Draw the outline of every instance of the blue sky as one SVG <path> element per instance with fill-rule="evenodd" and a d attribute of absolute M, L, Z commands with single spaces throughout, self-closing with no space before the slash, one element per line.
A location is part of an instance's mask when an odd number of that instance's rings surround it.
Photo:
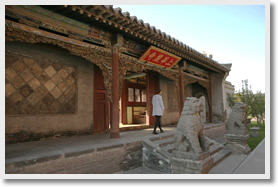
<path fill-rule="evenodd" d="M 208 54 L 213 54 L 213 59 L 221 63 L 232 63 L 232 69 L 227 79 L 234 85 L 236 90 L 241 89 L 241 80 L 248 79 L 249 83 L 252 87 L 253 92 L 260 90 L 265 93 L 265 7 L 262 5 L 114 5 L 114 7 L 121 7 L 123 11 L 128 11 L 131 15 L 138 18 L 177 39 L 187 45 L 202 53 L 203 51 Z"/>

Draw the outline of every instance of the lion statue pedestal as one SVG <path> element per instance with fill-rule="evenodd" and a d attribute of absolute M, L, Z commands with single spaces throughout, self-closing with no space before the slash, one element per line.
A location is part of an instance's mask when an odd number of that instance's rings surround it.
<path fill-rule="evenodd" d="M 227 144 L 224 149 L 228 149 L 230 150 L 234 153 L 243 154 L 248 154 L 251 150 L 249 146 L 248 145 L 248 140 L 249 136 L 247 128 L 246 119 L 245 120 L 246 105 L 242 103 L 236 103 L 232 111 L 226 124 L 226 134 L 224 135 L 225 141 L 226 139 Z"/>
<path fill-rule="evenodd" d="M 171 165 L 172 173 L 187 174 L 207 173 L 213 164 L 213 160 L 210 156 L 209 151 L 209 144 L 207 140 L 203 134 L 203 125 L 199 113 L 203 108 L 199 99 L 192 97 L 187 97 L 184 105 L 182 113 L 177 126 L 177 130 L 175 138 L 175 147 L 172 153 L 171 161 Z"/>

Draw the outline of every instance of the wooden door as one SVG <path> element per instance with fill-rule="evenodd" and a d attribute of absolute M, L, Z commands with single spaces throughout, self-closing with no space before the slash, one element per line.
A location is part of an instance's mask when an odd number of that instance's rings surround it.
<path fill-rule="evenodd" d="M 108 105 L 108 101 L 106 97 L 106 94 L 104 84 L 104 78 L 101 70 L 96 66 L 95 65 L 94 72 L 94 127 L 93 129 L 94 133 L 98 133 L 105 132 L 109 131 L 109 124 Z"/>
<path fill-rule="evenodd" d="M 155 72 L 148 72 L 147 77 L 147 124 L 148 124 L 152 127 L 154 126 L 155 122 L 155 118 L 156 117 L 152 116 L 152 96 L 156 94 L 155 92 L 160 88 L 159 83 L 159 74 Z"/>

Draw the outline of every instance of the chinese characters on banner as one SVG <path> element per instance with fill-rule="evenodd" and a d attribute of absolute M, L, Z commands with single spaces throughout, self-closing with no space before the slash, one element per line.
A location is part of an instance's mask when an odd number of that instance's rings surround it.
<path fill-rule="evenodd" d="M 160 49 L 153 46 L 151 46 L 140 58 L 139 60 L 142 61 L 146 61 L 149 63 L 157 65 L 161 67 L 172 68 L 181 58 L 165 51 Z"/>

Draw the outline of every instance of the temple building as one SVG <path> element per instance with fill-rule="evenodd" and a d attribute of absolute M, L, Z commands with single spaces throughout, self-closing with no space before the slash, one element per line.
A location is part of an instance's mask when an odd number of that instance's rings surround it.
<path fill-rule="evenodd" d="M 152 114 L 152 97 L 158 89 L 162 89 L 162 96 L 165 107 L 165 112 L 161 120 L 162 125 L 175 125 L 179 119 L 184 102 L 186 97 L 206 97 L 206 124 L 219 123 L 224 127 L 224 121 L 230 111 L 226 100 L 227 94 L 234 92 L 234 87 L 226 80 L 232 64 L 220 64 L 213 60 L 212 56 L 208 57 L 162 31 L 130 14 L 112 6 L 102 5 L 78 6 L 74 5 L 36 6 L 12 6 L 6 5 L 5 10 L 5 130 L 7 143 L 28 141 L 58 134 L 71 135 L 110 133 L 110 138 L 119 138 L 121 128 L 133 126 L 151 127 L 155 124 Z"/>

